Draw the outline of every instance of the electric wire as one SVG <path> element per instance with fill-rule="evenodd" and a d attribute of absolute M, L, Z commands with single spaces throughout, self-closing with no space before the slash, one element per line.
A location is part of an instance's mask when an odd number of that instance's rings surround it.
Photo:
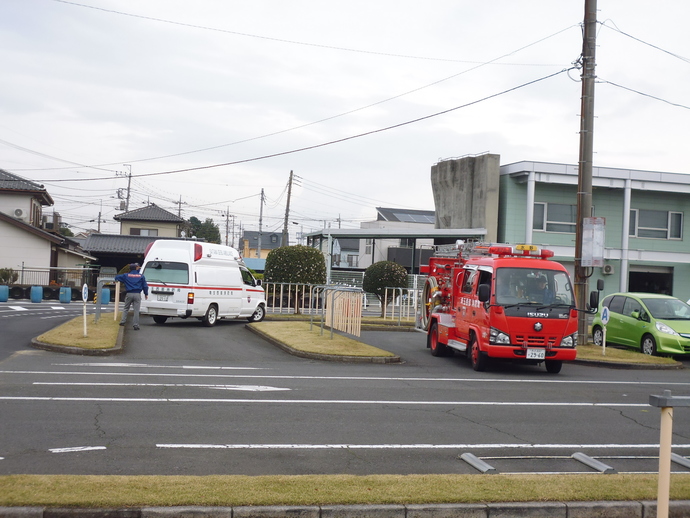
<path fill-rule="evenodd" d="M 167 175 L 203 170 L 252 162 L 293 154 L 337 144 L 391 130 L 433 118 L 481 103 L 559 75 L 571 69 L 563 69 L 558 71 L 510 88 L 452 108 L 392 125 L 318 144 L 246 159 L 181 169 L 148 173 L 143 173 L 131 176 L 137 178 Z M 83 178 L 73 178 L 69 179 L 53 179 L 52 182 L 83 181 L 103 180 L 99 178 L 93 179 Z"/>

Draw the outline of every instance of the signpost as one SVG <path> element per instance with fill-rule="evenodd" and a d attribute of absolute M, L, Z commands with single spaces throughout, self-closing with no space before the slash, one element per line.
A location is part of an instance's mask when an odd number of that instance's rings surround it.
<path fill-rule="evenodd" d="M 601 319 L 603 325 L 602 342 L 602 355 L 606 355 L 606 331 L 608 322 L 610 317 L 609 308 L 605 306 L 602 308 Z"/>
<path fill-rule="evenodd" d="M 88 298 L 88 285 L 85 283 L 82 288 L 83 311 L 83 333 L 84 337 L 87 337 L 87 329 L 86 306 L 86 302 Z"/>

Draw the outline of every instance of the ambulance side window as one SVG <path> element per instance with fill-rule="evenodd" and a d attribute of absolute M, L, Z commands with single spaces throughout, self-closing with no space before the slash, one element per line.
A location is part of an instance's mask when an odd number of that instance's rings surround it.
<path fill-rule="evenodd" d="M 465 275 L 465 279 L 462 288 L 462 293 L 472 293 L 472 289 L 474 285 L 477 274 L 477 270 L 466 270 Z"/>
<path fill-rule="evenodd" d="M 247 270 L 246 270 L 242 268 L 240 270 L 242 276 L 243 282 L 245 285 L 254 286 L 255 284 L 255 280 L 251 273 Z"/>

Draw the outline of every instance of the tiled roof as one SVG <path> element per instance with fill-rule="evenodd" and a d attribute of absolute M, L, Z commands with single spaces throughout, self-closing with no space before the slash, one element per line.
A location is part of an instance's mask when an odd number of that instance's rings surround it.
<path fill-rule="evenodd" d="M 0 169 L 0 191 L 9 191 L 30 193 L 38 195 L 43 205 L 52 205 L 55 203 L 42 185 Z"/>
<path fill-rule="evenodd" d="M 104 253 L 116 253 L 132 255 L 143 254 L 148 244 L 160 238 L 155 236 L 136 236 L 130 235 L 100 234 L 95 234 L 88 236 L 82 246 L 84 250 L 91 254 Z"/>
<path fill-rule="evenodd" d="M 184 223 L 184 219 L 172 213 L 161 208 L 154 204 L 151 204 L 147 206 L 120 214 L 114 216 L 115 221 L 154 221 L 161 222 Z"/>

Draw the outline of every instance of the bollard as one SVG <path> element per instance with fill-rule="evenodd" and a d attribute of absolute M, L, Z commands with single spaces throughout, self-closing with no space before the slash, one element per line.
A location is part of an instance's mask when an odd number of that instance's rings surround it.
<path fill-rule="evenodd" d="M 60 288 L 59 297 L 59 301 L 62 303 L 69 303 L 72 299 L 72 292 L 71 287 L 62 287 Z"/>
<path fill-rule="evenodd" d="M 39 303 L 42 301 L 43 297 L 43 287 L 41 286 L 32 286 L 30 292 L 30 299 L 32 303 Z"/>
<path fill-rule="evenodd" d="M 657 518 L 668 518 L 669 512 L 670 476 L 673 417 L 673 410 L 674 406 L 681 407 L 690 407 L 690 397 L 673 397 L 670 390 L 665 390 L 662 396 L 650 395 L 649 402 L 650 406 L 661 407 L 660 442 L 658 486 L 657 509 Z"/>

